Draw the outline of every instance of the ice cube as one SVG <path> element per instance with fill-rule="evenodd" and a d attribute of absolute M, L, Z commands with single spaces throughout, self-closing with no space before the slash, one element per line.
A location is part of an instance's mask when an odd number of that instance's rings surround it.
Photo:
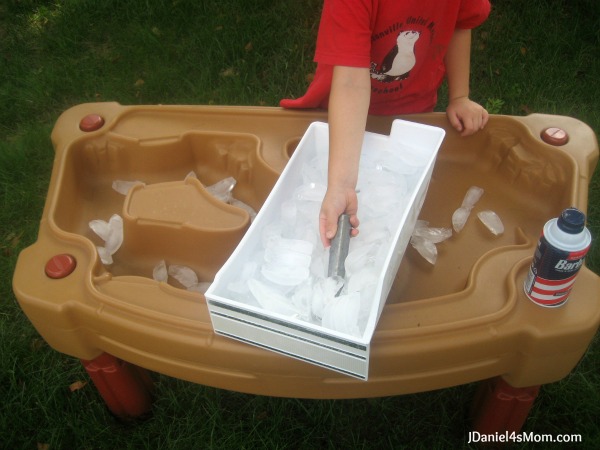
<path fill-rule="evenodd" d="M 100 258 L 103 264 L 107 265 L 111 265 L 114 262 L 111 254 L 107 251 L 105 247 L 97 246 L 96 247 L 97 251 Z"/>
<path fill-rule="evenodd" d="M 122 244 L 123 240 L 123 220 L 120 216 L 115 214 L 109 219 L 108 226 L 110 231 L 105 243 L 105 247 L 110 254 L 113 255 L 119 249 Z"/>
<path fill-rule="evenodd" d="M 168 270 L 168 275 L 174 278 L 182 285 L 186 288 L 189 288 L 199 283 L 196 273 L 190 268 L 186 266 L 178 265 L 169 265 Z"/>
<path fill-rule="evenodd" d="M 101 239 L 105 241 L 108 239 L 111 232 L 108 222 L 99 219 L 97 220 L 93 220 L 89 222 L 89 226 Z"/>
<path fill-rule="evenodd" d="M 316 218 L 318 217 L 321 205 L 321 201 L 297 201 L 297 211 L 298 215 L 297 222 L 304 224 L 310 224 L 314 223 Z"/>
<path fill-rule="evenodd" d="M 351 240 L 351 245 L 356 246 L 363 244 L 371 243 L 377 241 L 390 241 L 390 234 L 389 230 L 381 220 L 362 220 L 360 224 L 359 234 Z"/>
<path fill-rule="evenodd" d="M 378 274 L 376 270 L 372 268 L 364 268 L 349 276 L 346 285 L 346 291 L 350 293 L 351 292 L 360 292 L 364 290 L 368 287 L 377 283 L 378 279 Z"/>
<path fill-rule="evenodd" d="M 301 201 L 322 202 L 325 195 L 326 190 L 326 186 L 320 183 L 311 182 L 300 186 L 294 191 L 294 197 Z"/>
<path fill-rule="evenodd" d="M 452 229 L 448 228 L 438 228 L 434 227 L 424 226 L 418 222 L 414 230 L 413 236 L 423 238 L 433 243 L 439 243 L 444 241 L 452 236 Z"/>
<path fill-rule="evenodd" d="M 188 291 L 197 292 L 204 294 L 208 289 L 212 283 L 210 282 L 198 282 L 198 283 L 187 288 Z"/>
<path fill-rule="evenodd" d="M 413 236 L 410 240 L 411 245 L 418 251 L 420 255 L 427 260 L 430 264 L 435 265 L 437 258 L 438 253 L 436 245 L 432 242 L 428 240 L 421 237 L 417 237 Z"/>
<path fill-rule="evenodd" d="M 313 249 L 313 245 L 311 242 L 297 239 L 289 239 L 276 235 L 270 237 L 267 243 L 263 258 L 265 262 L 261 268 L 261 272 L 266 279 L 274 283 L 286 286 L 295 286 L 307 279 L 310 273 L 311 257 Z"/>
<path fill-rule="evenodd" d="M 256 276 L 257 269 L 258 265 L 256 261 L 247 261 L 244 265 L 242 269 L 241 273 L 238 278 L 234 281 L 228 284 L 227 288 L 233 292 L 244 295 L 249 291 L 247 283 L 249 279 Z"/>
<path fill-rule="evenodd" d="M 319 278 L 326 277 L 328 269 L 329 253 L 329 247 L 323 251 L 315 252 L 315 254 L 312 258 L 310 269 L 312 275 Z"/>
<path fill-rule="evenodd" d="M 112 183 L 112 188 L 119 193 L 123 195 L 127 195 L 127 194 L 132 187 L 137 184 L 145 185 L 145 183 L 141 181 L 137 180 L 133 181 L 119 180 L 114 180 Z"/>
<path fill-rule="evenodd" d="M 266 310 L 288 316 L 292 316 L 300 314 L 300 311 L 291 304 L 286 298 L 286 297 L 264 283 L 254 278 L 248 279 L 248 285 L 251 292 L 262 308 Z"/>
<path fill-rule="evenodd" d="M 228 177 L 212 185 L 206 187 L 207 191 L 216 198 L 226 203 L 230 201 L 232 197 L 231 191 L 232 191 L 236 184 L 236 180 L 232 177 Z"/>
<path fill-rule="evenodd" d="M 329 277 L 320 279 L 313 285 L 313 289 L 311 303 L 311 311 L 313 315 L 320 319 L 322 318 L 325 306 L 331 299 L 335 298 L 336 294 L 344 287 L 344 280 L 338 277 Z"/>
<path fill-rule="evenodd" d="M 160 282 L 167 282 L 168 278 L 168 273 L 166 264 L 165 260 L 162 260 L 154 267 L 153 272 L 153 279 Z"/>
<path fill-rule="evenodd" d="M 279 247 L 271 245 L 266 248 L 264 255 L 264 259 L 265 261 L 274 265 L 279 265 L 293 267 L 309 267 L 311 262 L 311 255 L 305 253 L 287 250 L 283 250 Z"/>
<path fill-rule="evenodd" d="M 361 186 L 361 198 L 365 199 L 362 206 L 368 216 L 373 218 L 387 215 L 392 211 L 397 209 L 397 203 L 405 194 L 407 189 L 405 184 L 391 185 L 393 184 L 387 184 L 385 185 L 373 185 Z"/>
<path fill-rule="evenodd" d="M 294 291 L 291 296 L 292 303 L 299 312 L 301 319 L 306 321 L 310 320 L 311 314 L 311 301 L 312 297 L 313 285 L 311 278 L 308 278 L 305 282 L 301 283 Z"/>
<path fill-rule="evenodd" d="M 268 280 L 279 285 L 286 286 L 295 286 L 306 280 L 310 274 L 310 270 L 313 247 L 312 243 L 304 240 L 284 238 L 273 233 L 267 240 L 263 258 L 264 262 L 261 268 L 262 275 Z"/>
<path fill-rule="evenodd" d="M 484 190 L 482 188 L 475 186 L 471 186 L 466 193 L 460 208 L 457 209 L 453 214 L 452 219 L 453 227 L 456 232 L 460 232 L 463 228 L 467 221 L 471 211 L 476 203 L 477 203 L 483 194 Z"/>
<path fill-rule="evenodd" d="M 304 184 L 315 183 L 319 183 L 324 184 L 326 181 L 326 173 L 325 175 L 327 165 L 325 163 L 324 167 L 318 167 L 318 162 L 316 158 L 302 165 L 301 172 L 302 176 L 302 180 Z"/>
<path fill-rule="evenodd" d="M 353 244 L 345 260 L 345 269 L 349 276 L 350 276 L 359 271 L 366 266 L 371 266 L 374 262 L 377 254 L 381 245 L 381 241 L 377 241 L 366 244 L 355 246 Z"/>
<path fill-rule="evenodd" d="M 268 246 L 271 240 L 281 237 L 282 231 L 282 226 L 281 222 L 277 221 L 271 221 L 264 226 L 261 233 L 261 237 L 262 247 L 265 248 Z"/>
<path fill-rule="evenodd" d="M 458 233 L 462 230 L 470 214 L 471 208 L 461 207 L 454 211 L 452 218 L 452 223 L 454 231 Z"/>
<path fill-rule="evenodd" d="M 300 267 L 288 266 L 270 263 L 262 264 L 261 270 L 261 274 L 268 280 L 276 284 L 284 286 L 295 286 L 306 280 L 309 276 L 310 272 L 308 267 Z"/>
<path fill-rule="evenodd" d="M 313 251 L 313 243 L 307 240 L 284 238 L 275 236 L 274 238 L 267 242 L 267 247 L 272 246 L 276 250 L 282 252 L 288 252 L 286 251 L 297 252 L 306 255 L 311 255 Z"/>
<path fill-rule="evenodd" d="M 231 197 L 230 201 L 229 199 L 229 204 L 236 207 L 240 208 L 244 210 L 249 214 L 251 223 L 254 220 L 257 214 L 256 210 L 249 205 L 243 202 L 238 199 Z"/>
<path fill-rule="evenodd" d="M 390 170 L 384 163 L 377 161 L 373 167 L 361 167 L 359 172 L 357 186 L 363 186 L 366 184 L 383 184 L 402 185 L 406 184 L 406 178 Z"/>
<path fill-rule="evenodd" d="M 502 234 L 504 231 L 504 226 L 501 220 L 497 214 L 493 211 L 489 210 L 485 210 L 478 213 L 477 215 L 480 220 L 488 229 L 492 233 L 497 236 Z"/>
<path fill-rule="evenodd" d="M 329 329 L 354 336 L 360 336 L 358 324 L 358 320 L 360 308 L 360 294 L 356 292 L 333 298 L 326 304 L 323 311 L 322 326 Z"/>
<path fill-rule="evenodd" d="M 109 219 L 108 223 L 102 220 L 93 220 L 89 222 L 90 228 L 103 240 L 105 245 L 97 247 L 100 258 L 104 264 L 109 265 L 113 263 L 112 255 L 119 249 L 123 241 L 123 220 L 119 215 L 115 214 Z"/>
<path fill-rule="evenodd" d="M 475 204 L 476 204 L 483 194 L 484 190 L 482 188 L 475 186 L 471 186 L 468 190 L 463 200 L 462 207 L 468 208 L 472 209 Z"/>

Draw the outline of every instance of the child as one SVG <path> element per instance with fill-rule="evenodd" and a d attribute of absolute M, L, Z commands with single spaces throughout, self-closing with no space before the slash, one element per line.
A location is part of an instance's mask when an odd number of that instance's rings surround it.
<path fill-rule="evenodd" d="M 361 148 L 368 114 L 387 115 L 428 112 L 432 111 L 437 101 L 437 91 L 445 76 L 448 82 L 449 102 L 446 113 L 451 125 L 465 137 L 486 126 L 489 114 L 483 107 L 469 99 L 469 85 L 471 30 L 485 21 L 490 11 L 490 0 L 325 0 L 317 40 L 315 60 L 318 64 L 314 78 L 305 95 L 297 100 L 283 99 L 280 104 L 285 108 L 329 108 L 330 142 L 327 191 L 322 203 L 319 219 L 320 234 L 323 245 L 327 247 L 337 230 L 337 219 L 344 212 L 350 215 L 353 236 L 358 233 L 356 185 Z"/>

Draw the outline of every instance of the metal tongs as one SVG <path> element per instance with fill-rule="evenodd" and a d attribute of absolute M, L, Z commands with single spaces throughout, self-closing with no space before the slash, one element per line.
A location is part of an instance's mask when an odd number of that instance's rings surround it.
<path fill-rule="evenodd" d="M 341 214 L 338 219 L 338 225 L 336 234 L 332 240 L 329 254 L 328 277 L 337 277 L 343 281 L 342 285 L 336 294 L 336 297 L 340 295 L 345 283 L 345 261 L 348 254 L 351 232 L 350 216 L 347 214 Z"/>

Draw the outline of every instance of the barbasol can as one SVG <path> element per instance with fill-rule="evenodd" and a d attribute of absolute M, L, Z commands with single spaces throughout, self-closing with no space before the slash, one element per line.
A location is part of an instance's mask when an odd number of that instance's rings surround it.
<path fill-rule="evenodd" d="M 585 226 L 585 215 L 576 208 L 566 208 L 560 216 L 549 221 L 544 226 L 524 286 L 525 292 L 529 299 L 540 306 L 549 307 L 557 307 L 563 305 L 567 300 L 591 243 L 591 234 Z"/>

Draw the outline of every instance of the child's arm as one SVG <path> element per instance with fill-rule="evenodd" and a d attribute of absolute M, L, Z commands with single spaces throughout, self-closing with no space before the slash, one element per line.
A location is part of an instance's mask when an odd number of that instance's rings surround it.
<path fill-rule="evenodd" d="M 446 112 L 452 126 L 464 136 L 471 135 L 484 127 L 488 120 L 488 114 L 485 108 L 469 99 L 469 86 L 471 39 L 471 29 L 456 29 L 448 48 L 445 60 L 446 70 L 449 92 L 449 104 Z"/>
<path fill-rule="evenodd" d="M 344 212 L 350 215 L 350 223 L 354 228 L 352 232 L 356 236 L 358 227 L 356 186 L 358 175 L 358 169 L 370 100 L 370 77 L 368 68 L 360 68 L 336 66 L 333 71 L 333 75 L 329 106 L 329 147 L 328 184 L 326 194 L 322 204 L 319 219 L 320 236 L 324 246 L 329 246 L 331 240 L 336 234 L 338 217 Z"/>

